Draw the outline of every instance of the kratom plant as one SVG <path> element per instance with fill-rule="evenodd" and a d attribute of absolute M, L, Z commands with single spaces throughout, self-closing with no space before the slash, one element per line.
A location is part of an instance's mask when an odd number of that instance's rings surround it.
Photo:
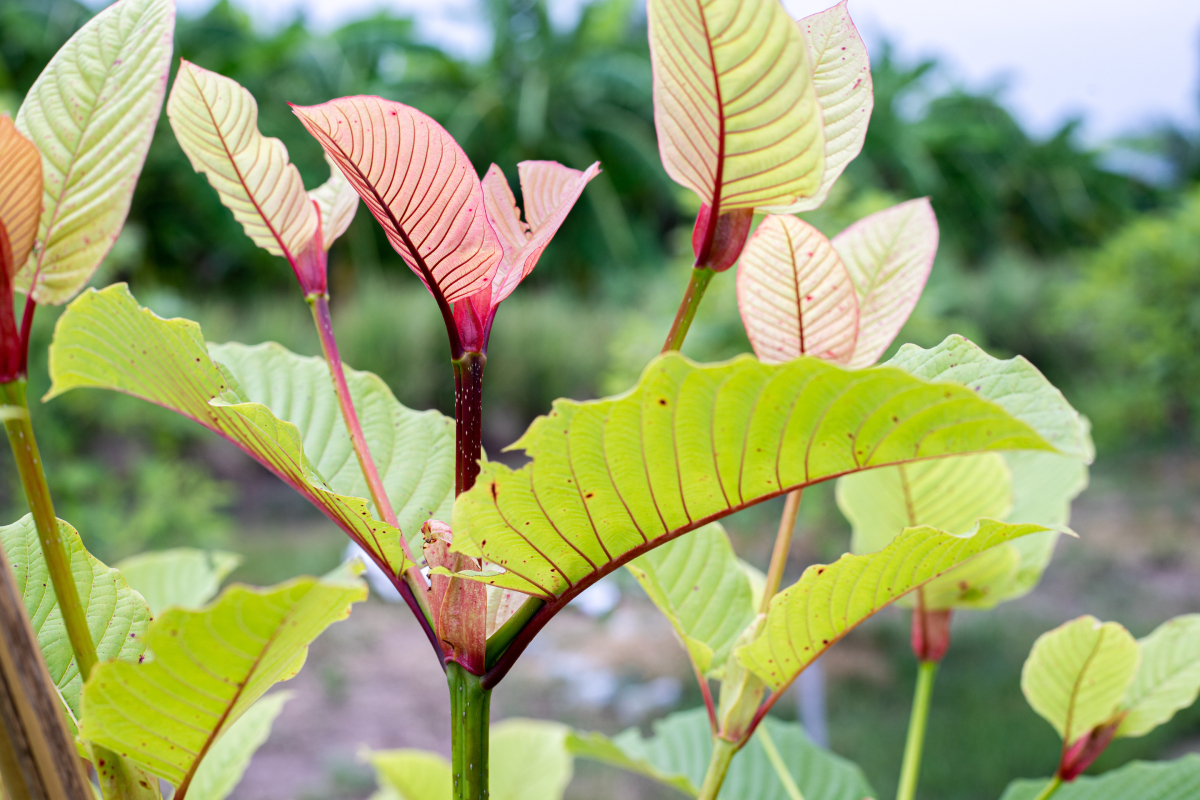
<path fill-rule="evenodd" d="M 176 411 L 233 443 L 314 504 L 378 565 L 406 601 L 448 676 L 452 759 L 407 751 L 371 754 L 386 795 L 412 800 L 498 797 L 557 800 L 570 777 L 572 755 L 588 756 L 651 776 L 695 797 L 861 798 L 873 793 L 858 770 L 767 714 L 801 672 L 856 626 L 890 603 L 915 595 L 914 647 L 922 664 L 901 796 L 913 797 L 934 666 L 946 649 L 950 609 L 989 606 L 1032 589 L 1046 565 L 1092 454 L 1086 423 L 1028 361 L 995 359 L 956 335 L 930 350 L 908 345 L 877 367 L 916 303 L 936 253 L 937 225 L 927 201 L 913 200 L 866 218 L 830 240 L 793 214 L 818 207 L 863 142 L 873 102 L 867 54 L 843 3 L 796 23 L 775 0 L 649 0 L 657 135 L 666 172 L 699 197 L 692 276 L 663 351 L 623 396 L 587 402 L 560 400 L 513 445 L 531 460 L 518 470 L 485 459 L 482 449 L 482 391 L 491 327 L 499 305 L 530 272 L 600 166 L 519 163 L 520 207 L 500 166 L 480 174 L 443 127 L 415 108 L 376 97 L 348 97 L 292 110 L 325 151 L 331 178 L 308 192 L 281 142 L 258 132 L 256 99 L 234 81 L 182 60 L 165 107 L 177 142 L 257 245 L 289 262 L 313 315 L 324 357 L 302 357 L 274 344 L 207 343 L 198 323 L 155 316 L 121 284 L 82 293 L 61 314 L 50 351 L 51 398 L 78 388 L 110 388 Z M 105 798 L 158 796 L 160 778 L 184 797 L 221 799 L 232 789 L 287 696 L 265 692 L 301 668 L 309 642 L 366 595 L 353 561 L 323 578 L 302 577 L 266 590 L 233 585 L 209 603 L 233 563 L 231 555 L 176 551 L 142 556 L 111 569 L 92 559 L 71 526 L 54 518 L 23 395 L 28 328 L 0 312 L 6 423 L 34 514 L 1 531 L 11 584 L 0 606 L 26 636 L 5 638 L 4 669 L 22 657 L 41 671 L 6 680 L 18 706 L 63 711 L 3 718 L 10 743 L 41 736 L 46 767 L 25 772 L 15 744 L 0 761 L 10 794 L 81 798 L 87 790 L 71 741 L 95 766 Z M 165 88 L 173 15 L 171 0 L 119 0 L 76 35 L 38 81 L 13 125 L 1 122 L 0 203 L 7 286 L 28 292 L 28 306 L 69 301 L 87 281 L 120 228 Z M 532 640 L 576 595 L 626 565 L 675 628 L 695 671 L 706 707 L 662 720 L 652 738 L 575 733 L 547 721 L 490 723 L 490 695 Z M 379 378 L 341 363 L 330 314 L 326 252 L 349 224 L 360 198 L 433 298 L 445 323 L 455 384 L 455 419 L 403 407 Z M 785 589 L 784 574 L 803 488 L 832 478 L 855 529 L 854 553 L 808 570 Z M 736 263 L 739 301 L 755 355 L 703 366 L 678 354 L 709 282 Z M 718 519 L 780 495 L 788 499 L 766 574 L 738 560 Z M 1115 704 L 1090 729 L 1068 722 L 1068 750 L 1121 713 Z"/>

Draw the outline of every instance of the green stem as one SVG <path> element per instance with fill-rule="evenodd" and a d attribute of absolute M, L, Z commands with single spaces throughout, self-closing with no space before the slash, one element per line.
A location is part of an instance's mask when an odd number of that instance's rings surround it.
<path fill-rule="evenodd" d="M 490 702 L 490 691 L 482 688 L 481 677 L 471 674 L 456 662 L 447 663 L 447 675 L 451 698 L 453 800 L 488 800 L 488 757 Z"/>
<path fill-rule="evenodd" d="M 759 612 L 764 614 L 768 611 L 770 601 L 779 590 L 790 549 L 803 490 L 799 489 L 790 492 L 787 496 L 768 571 Z"/>
<path fill-rule="evenodd" d="M 1056 792 L 1063 782 L 1060 776 L 1055 775 L 1039 794 L 1035 800 L 1048 800 Z"/>
<path fill-rule="evenodd" d="M 696 800 L 715 800 L 720 790 L 731 762 L 738 749 L 737 744 L 718 737 L 713 737 L 713 750 L 704 780 Z"/>
<path fill-rule="evenodd" d="M 715 273 L 707 267 L 697 267 L 692 269 L 692 274 L 662 352 L 675 351 L 681 348 L 707 287 Z"/>
<path fill-rule="evenodd" d="M 931 705 L 932 690 L 938 666 L 937 661 L 923 661 L 919 663 L 917 680 L 913 705 L 903 759 L 899 787 L 897 793 L 897 800 L 914 800 L 916 791 L 929 712 Z"/>
<path fill-rule="evenodd" d="M 4 421 L 5 426 L 21 480 L 38 532 L 43 556 L 46 562 L 71 647 L 82 678 L 86 681 L 97 661 L 96 651 L 87 622 L 86 612 L 81 603 L 67 552 L 60 537 L 59 529 L 37 444 L 29 417 L 25 380 L 0 384 L 0 392 L 5 404 L 19 410 Z"/>
<path fill-rule="evenodd" d="M 804 800 L 803 796 L 786 766 L 765 725 L 760 725 L 756 730 L 755 734 L 759 739 L 778 777 L 791 800 Z"/>

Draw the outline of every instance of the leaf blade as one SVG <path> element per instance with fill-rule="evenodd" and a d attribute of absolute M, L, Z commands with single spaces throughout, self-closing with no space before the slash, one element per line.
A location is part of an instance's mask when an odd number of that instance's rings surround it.
<path fill-rule="evenodd" d="M 37 146 L 42 156 L 44 193 L 37 238 L 41 244 L 17 275 L 17 289 L 31 293 L 40 304 L 58 305 L 67 301 L 87 282 L 114 243 L 127 216 L 133 192 L 148 151 L 165 92 L 173 44 L 175 9 L 173 0 L 120 0 L 96 14 L 57 52 L 30 89 L 16 117 L 17 128 Z"/>
<path fill-rule="evenodd" d="M 486 218 L 481 184 L 463 150 L 435 120 L 409 106 L 375 97 L 344 97 L 313 107 L 293 107 L 293 111 L 343 172 L 385 231 L 393 247 L 435 296 L 449 304 L 486 289 L 502 254 L 500 243 Z"/>
<path fill-rule="evenodd" d="M 813 66 L 813 80 L 821 109 L 825 144 L 825 163 L 820 188 L 813 196 L 800 200 L 790 206 L 765 208 L 769 213 L 792 214 L 815 209 L 822 205 L 832 187 L 849 163 L 862 151 L 873 106 L 873 85 L 867 48 L 851 19 L 847 9 L 847 0 L 842 0 L 837 5 L 803 18 L 796 23 L 806 32 L 810 62 Z"/>
<path fill-rule="evenodd" d="M 1116 732 L 1116 737 L 1134 737 L 1144 735 L 1170 719 L 1177 711 L 1192 705 L 1200 693 L 1200 614 L 1190 614 L 1174 618 L 1160 626 L 1148 636 L 1139 641 L 1142 657 L 1140 668 L 1123 702 L 1127 714 Z"/>
<path fill-rule="evenodd" d="M 290 163 L 286 147 L 276 138 L 262 136 L 258 128 L 258 104 L 250 92 L 235 81 L 182 59 L 180 67 L 165 110 L 177 140 L 195 171 L 204 175 L 255 245 L 294 264 L 317 231 L 317 215 L 303 185 L 298 169 Z"/>
<path fill-rule="evenodd" d="M 274 722 L 291 696 L 292 692 L 282 691 L 268 695 L 252 705 L 228 730 L 216 743 L 201 761 L 189 788 L 188 795 L 192 800 L 223 800 L 236 788 L 257 749 L 267 740 Z"/>
<path fill-rule="evenodd" d="M 1046 529 L 1035 525 L 1015 526 L 984 519 L 971 537 L 954 536 L 927 526 L 907 529 L 880 552 L 864 555 L 847 554 L 829 566 L 815 565 L 806 569 L 798 582 L 772 598 L 763 629 L 753 642 L 736 650 L 737 659 L 777 692 L 786 687 L 810 664 L 851 629 L 898 598 L 994 546 Z"/>
<path fill-rule="evenodd" d="M 853 369 L 873 365 L 887 349 L 901 329 L 918 302 L 932 267 L 938 244 L 939 231 L 936 217 L 927 197 L 902 203 L 871 215 L 850 226 L 833 238 L 832 243 L 844 262 L 858 293 L 860 315 L 858 341 L 849 364 Z"/>
<path fill-rule="evenodd" d="M 333 622 L 346 618 L 351 604 L 366 599 L 366 588 L 359 580 L 300 578 L 263 591 L 237 585 L 226 590 L 213 604 L 202 610 L 170 609 L 156 620 L 145 638 L 154 658 L 139 664 L 108 662 L 97 666 L 84 689 L 81 736 L 115 751 L 175 785 L 180 798 L 184 797 L 201 761 L 220 738 L 271 685 L 294 676 L 302 664 L 310 642 Z"/>
<path fill-rule="evenodd" d="M 1026 698 L 1035 711 L 1050 723 L 1068 745 L 1112 718 L 1135 676 L 1140 659 L 1140 646 L 1123 627 L 1116 623 L 1101 623 L 1092 616 L 1082 616 L 1044 634 L 1036 640 L 1022 670 L 1021 685 Z"/>
<path fill-rule="evenodd" d="M 788 205 L 819 190 L 825 160 L 820 108 L 812 81 L 808 50 L 801 31 L 775 0 L 651 0 L 648 9 L 656 129 L 662 162 L 670 178 L 695 192 L 704 204 L 722 213 L 757 206 Z"/>
<path fill-rule="evenodd" d="M 1200 756 L 1192 754 L 1172 761 L 1153 762 L 1135 761 L 1098 776 L 1082 776 L 1060 787 L 1055 793 L 1056 800 L 1127 800 L 1135 797 L 1139 800 L 1189 800 L 1200 794 Z M 1010 784 L 1000 800 L 1035 800 L 1049 779 L 1036 780 L 1018 780 Z"/>
<path fill-rule="evenodd" d="M 243 561 L 239 554 L 219 551 L 208 552 L 192 548 L 176 548 L 170 550 L 148 552 L 129 557 L 118 563 L 117 568 L 133 588 L 141 594 L 155 615 L 173 605 L 189 608 L 199 607 L 216 595 L 222 581 Z"/>
<path fill-rule="evenodd" d="M 0 114 L 0 223 L 8 239 L 11 261 L 3 265 L 12 272 L 3 276 L 10 285 L 16 272 L 27 260 L 35 242 L 42 205 L 43 186 L 41 157 L 35 145 L 18 131 L 10 117 Z"/>
<path fill-rule="evenodd" d="M 794 217 L 769 215 L 758 227 L 743 249 L 737 273 L 737 288 L 739 312 L 756 354 L 764 363 L 783 363 L 807 354 L 836 363 L 848 362 L 855 350 L 859 321 L 859 309 L 850 275 L 831 243 L 814 227 Z"/>

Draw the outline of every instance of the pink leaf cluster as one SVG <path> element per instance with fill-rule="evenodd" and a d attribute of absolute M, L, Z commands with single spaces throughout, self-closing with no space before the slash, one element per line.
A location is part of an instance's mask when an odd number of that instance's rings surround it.
<path fill-rule="evenodd" d="M 518 165 L 526 207 L 523 221 L 502 172 L 493 164 L 482 183 L 461 147 L 436 121 L 412 107 L 376 97 L 344 97 L 313 107 L 293 107 L 296 114 L 346 176 L 385 231 L 392 246 L 437 300 L 447 326 L 455 359 L 465 351 L 485 352 L 496 308 L 532 269 L 588 182 L 599 172 L 598 162 L 582 173 L 553 162 L 527 161 Z"/>

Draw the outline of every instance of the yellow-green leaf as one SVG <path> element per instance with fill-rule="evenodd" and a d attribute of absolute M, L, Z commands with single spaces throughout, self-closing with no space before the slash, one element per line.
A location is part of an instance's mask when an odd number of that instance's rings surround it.
<path fill-rule="evenodd" d="M 655 604 L 673 626 L 699 672 L 706 675 L 721 670 L 738 636 L 754 618 L 755 608 L 751 583 L 741 562 L 737 559 L 723 527 L 717 522 L 698 529 L 685 539 L 676 539 L 633 560 L 627 566 Z"/>
<path fill-rule="evenodd" d="M 81 737 L 117 752 L 177 787 L 176 798 L 183 800 L 200 764 L 225 732 L 275 683 L 291 678 L 302 668 L 310 642 L 331 624 L 348 616 L 350 605 L 366 598 L 366 586 L 343 572 L 323 579 L 304 577 L 267 589 L 231 586 L 209 607 L 195 611 L 173 608 L 155 620 L 145 639 L 150 658 L 137 665 L 119 661 L 100 664 L 93 672 L 84 689 Z"/>
<path fill-rule="evenodd" d="M 653 69 L 655 121 L 662 161 L 670 178 L 690 189 L 717 214 L 741 208 L 789 205 L 820 190 L 825 160 L 822 116 L 813 79 L 808 48 L 801 29 L 792 21 L 777 0 L 650 0 L 648 7 L 649 36 Z"/>
<path fill-rule="evenodd" d="M 0 223 L 9 248 L 7 256 L 0 252 L 0 266 L 7 272 L 1 276 L 10 286 L 16 272 L 27 260 L 37 233 L 43 195 L 41 158 L 36 147 L 18 131 L 10 117 L 0 113 Z"/>
<path fill-rule="evenodd" d="M 58 321 L 50 351 L 51 398 L 75 388 L 94 387 L 124 392 L 170 409 L 192 419 L 240 447 L 308 499 L 372 555 L 378 564 L 394 577 L 409 567 L 400 545 L 400 532 L 371 515 L 367 499 L 346 495 L 331 487 L 314 469 L 305 452 L 306 442 L 297 426 L 274 415 L 268 406 L 247 396 L 229 369 L 212 359 L 198 324 L 184 319 L 166 320 L 139 306 L 123 283 L 99 291 L 89 290 L 70 305 Z M 317 401 L 322 391 L 332 394 L 328 376 L 309 385 L 310 400 Z M 334 437 L 341 423 L 335 408 L 322 413 Z"/>
<path fill-rule="evenodd" d="M 17 128 L 35 144 L 42 155 L 44 193 L 36 247 L 17 277 L 17 289 L 31 293 L 40 304 L 61 304 L 72 298 L 89 279 L 111 248 L 124 224 L 162 105 L 173 46 L 175 7 L 173 0 L 119 0 L 98 13 L 74 34 L 50 61 L 27 94 L 16 118 Z"/>
<path fill-rule="evenodd" d="M 255 752 L 268 738 L 273 723 L 291 696 L 291 692 L 279 691 L 262 698 L 247 710 L 221 737 L 202 760 L 192 781 L 188 794 L 191 800 L 224 800 L 239 783 Z"/>
<path fill-rule="evenodd" d="M 775 596 L 770 603 L 766 624 L 755 641 L 736 650 L 736 657 L 775 691 L 785 688 L 800 672 L 850 630 L 888 604 L 973 557 L 1005 542 L 1046 529 L 1036 525 L 1012 525 L 984 519 L 970 536 L 956 536 L 929 527 L 909 528 L 882 550 L 868 555 L 847 554 L 833 564 L 809 566 L 796 584 Z"/>
<path fill-rule="evenodd" d="M 192 548 L 176 548 L 171 550 L 146 552 L 125 559 L 117 564 L 117 568 L 129 583 L 145 599 L 153 614 L 157 615 L 170 606 L 193 608 L 201 606 L 217 594 L 221 583 L 242 561 L 242 557 L 235 553 L 216 551 L 205 551 Z"/>
<path fill-rule="evenodd" d="M 1177 711 L 1192 705 L 1200 692 L 1200 614 L 1190 614 L 1174 618 L 1160 626 L 1148 636 L 1139 641 L 1142 657 L 1139 670 L 1122 703 L 1126 715 L 1116 733 L 1117 737 L 1134 737 L 1144 735 L 1170 719 Z"/>
<path fill-rule="evenodd" d="M 1037 639 L 1023 667 L 1021 681 L 1022 690 L 1033 709 L 1051 724 L 1066 743 L 1070 744 L 1093 729 L 1112 720 L 1135 677 L 1141 658 L 1139 643 L 1124 628 L 1116 622 L 1101 623 L 1092 616 L 1082 616 L 1044 634 Z"/>
<path fill-rule="evenodd" d="M 67 551 L 80 600 L 86 614 L 89 628 L 99 659 L 119 659 L 136 662 L 145 650 L 145 639 L 152 612 L 140 594 L 131 587 L 119 571 L 100 562 L 84 548 L 80 535 L 69 523 L 59 520 L 60 539 Z M 15 523 L 0 528 L 0 540 L 12 571 L 15 585 L 19 588 L 51 678 L 74 717 L 79 717 L 79 700 L 82 684 L 32 515 L 28 514 Z"/>
<path fill-rule="evenodd" d="M 518 471 L 494 462 L 485 463 L 476 487 L 457 498 L 453 519 L 456 549 L 507 570 L 482 580 L 549 599 L 570 598 L 607 572 L 655 546 L 737 510 L 788 491 L 855 471 L 945 455 L 1012 449 L 1051 450 L 1056 440 L 1063 450 L 1079 456 L 1070 432 L 1082 422 L 1066 402 L 1031 406 L 1028 401 L 1056 391 L 1023 360 L 998 361 L 985 355 L 973 362 L 971 387 L 942 382 L 939 362 L 963 340 L 952 338 L 933 350 L 912 352 L 905 365 L 933 376 L 933 384 L 889 366 L 851 372 L 810 357 L 771 367 L 746 357 L 702 367 L 675 353 L 653 360 L 635 389 L 621 397 L 585 403 L 558 400 L 551 415 L 537 419 L 515 446 L 533 458 Z"/>

